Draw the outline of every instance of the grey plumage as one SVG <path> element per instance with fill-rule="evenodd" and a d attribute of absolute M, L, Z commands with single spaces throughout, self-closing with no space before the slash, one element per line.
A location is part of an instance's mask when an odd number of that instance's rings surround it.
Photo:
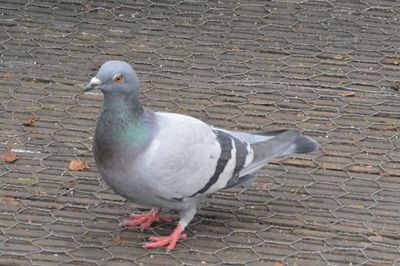
<path fill-rule="evenodd" d="M 87 90 L 97 87 L 104 93 L 104 101 L 101 114 L 97 124 L 93 150 L 96 163 L 100 173 L 109 186 L 119 194 L 135 202 L 151 207 L 164 208 L 176 210 L 180 217 L 179 224 L 184 228 L 193 218 L 198 203 L 210 194 L 222 189 L 249 183 L 255 178 L 254 173 L 274 158 L 300 153 L 311 152 L 318 148 L 318 144 L 309 137 L 302 136 L 298 130 L 286 130 L 250 133 L 230 131 L 210 126 L 197 119 L 183 115 L 168 113 L 156 113 L 142 107 L 139 98 L 139 82 L 134 71 L 129 64 L 119 61 L 109 61 L 102 65 L 96 76 L 88 86 Z"/>

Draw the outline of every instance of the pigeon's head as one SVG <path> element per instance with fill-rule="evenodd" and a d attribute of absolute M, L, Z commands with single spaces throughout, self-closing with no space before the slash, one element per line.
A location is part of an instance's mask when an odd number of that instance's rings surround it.
<path fill-rule="evenodd" d="M 103 64 L 98 71 L 95 77 L 92 78 L 87 86 L 85 87 L 84 92 L 89 91 L 95 88 L 99 88 L 104 94 L 108 94 L 137 95 L 139 90 L 139 82 L 135 72 L 131 66 L 127 63 L 123 61 L 111 60 L 113 61 L 108 61 Z"/>

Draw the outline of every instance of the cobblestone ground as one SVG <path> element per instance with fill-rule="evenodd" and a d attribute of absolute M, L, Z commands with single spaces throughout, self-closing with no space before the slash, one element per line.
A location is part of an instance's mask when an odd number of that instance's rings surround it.
<path fill-rule="evenodd" d="M 1 153 L 12 149 L 21 159 L 0 165 L 0 265 L 218 265 L 235 264 L 260 265 L 400 265 L 400 99 L 399 95 L 400 45 L 400 3 L 396 1 L 351 0 L 221 1 L 97 1 L 14 1 L 0 0 L 0 129 Z M 188 114 L 215 125 L 231 129 L 254 130 L 285 128 L 297 128 L 316 138 L 323 145 L 320 152 L 275 161 L 260 172 L 258 181 L 249 188 L 225 191 L 214 195 L 187 229 L 189 239 L 179 244 L 175 251 L 169 254 L 162 250 L 148 251 L 141 248 L 143 241 L 152 234 L 167 234 L 175 225 L 157 225 L 150 230 L 122 229 L 118 223 L 132 211 L 145 211 L 141 207 L 127 202 L 107 188 L 100 179 L 91 155 L 91 141 L 101 99 L 100 93 L 80 94 L 81 89 L 102 63 L 109 59 L 123 59 L 134 65 L 142 82 L 142 97 L 145 105 L 156 110 Z M 90 162 L 90 170 L 77 172 L 67 169 L 72 158 Z"/>

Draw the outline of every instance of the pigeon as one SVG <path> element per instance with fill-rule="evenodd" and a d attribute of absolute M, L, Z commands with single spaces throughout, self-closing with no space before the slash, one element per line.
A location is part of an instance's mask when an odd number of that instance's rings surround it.
<path fill-rule="evenodd" d="M 179 216 L 179 222 L 171 234 L 166 236 L 153 236 L 144 244 L 144 248 L 158 248 L 165 247 L 168 252 L 174 249 L 178 240 L 185 240 L 188 236 L 182 232 L 191 221 L 196 213 L 198 205 L 212 193 L 228 188 L 250 184 L 256 177 L 255 173 L 274 158 L 315 151 L 319 146 L 317 142 L 309 137 L 301 135 L 299 131 L 294 129 L 259 132 L 245 132 L 233 131 L 212 126 L 192 117 L 180 114 L 164 112 L 155 112 L 143 106 L 140 101 L 139 81 L 135 71 L 128 62 L 113 60 L 104 63 L 85 88 L 85 92 L 96 88 L 100 89 L 104 96 L 101 113 L 98 119 L 93 140 L 93 154 L 98 171 L 109 187 L 130 201 L 152 208 L 150 212 L 143 214 L 131 214 L 129 219 L 123 221 L 123 225 L 148 228 L 155 222 L 172 222 L 171 217 L 160 214 L 162 209 L 175 210 Z"/>

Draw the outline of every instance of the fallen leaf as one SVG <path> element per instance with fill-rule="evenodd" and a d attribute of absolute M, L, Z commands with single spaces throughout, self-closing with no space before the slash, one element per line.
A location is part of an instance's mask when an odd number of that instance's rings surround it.
<path fill-rule="evenodd" d="M 91 68 L 91 70 L 95 71 L 99 70 L 100 66 L 101 68 L 102 63 L 100 62 L 95 62 Z"/>
<path fill-rule="evenodd" d="M 90 0 L 86 0 L 84 5 L 86 9 L 86 10 L 90 10 L 92 7 L 92 1 Z"/>
<path fill-rule="evenodd" d="M 26 183 L 38 181 L 36 180 L 39 179 L 35 176 L 33 176 L 29 178 L 17 178 L 17 182 Z"/>
<path fill-rule="evenodd" d="M 250 185 L 250 187 L 255 189 L 264 190 L 262 191 L 270 189 L 273 185 L 273 183 L 265 183 L 257 182 L 258 181 L 254 182 Z"/>
<path fill-rule="evenodd" d="M 13 78 L 13 73 L 7 72 L 3 72 L 1 73 L 0 74 L 0 79 L 7 80 L 11 80 L 12 76 Z"/>
<path fill-rule="evenodd" d="M 28 116 L 30 117 L 27 117 L 25 121 L 22 124 L 22 125 L 27 126 L 33 126 L 34 124 L 38 119 L 39 118 L 32 116 Z"/>
<path fill-rule="evenodd" d="M 69 165 L 69 169 L 73 171 L 85 171 L 90 169 L 88 162 L 79 160 L 72 160 Z"/>
<path fill-rule="evenodd" d="M 304 120 L 306 117 L 304 113 L 300 112 L 296 114 L 296 118 L 300 120 Z"/>
<path fill-rule="evenodd" d="M 330 121 L 328 121 L 324 124 L 329 127 L 333 127 L 334 125 L 334 123 Z"/>
<path fill-rule="evenodd" d="M 32 81 L 36 83 L 48 83 L 46 84 L 52 83 L 55 81 L 51 79 L 50 80 L 48 75 L 31 75 L 33 76 L 29 76 L 31 77 L 27 79 L 30 81 Z"/>
<path fill-rule="evenodd" d="M 123 238 L 119 235 L 117 235 L 116 238 L 110 241 L 109 242 L 108 244 L 112 246 L 121 244 L 123 242 Z"/>
<path fill-rule="evenodd" d="M 41 190 L 37 190 L 36 192 L 35 190 L 35 195 L 39 197 L 43 197 L 48 195 L 47 194 L 45 191 Z"/>
<path fill-rule="evenodd" d="M 322 154 L 329 154 L 329 152 L 322 146 L 321 147 L 320 145 L 319 150 Z"/>
<path fill-rule="evenodd" d="M 350 60 L 350 57 L 346 55 L 338 54 L 333 57 L 337 60 L 346 61 Z"/>
<path fill-rule="evenodd" d="M 27 109 L 29 111 L 33 111 L 42 110 L 43 108 L 39 106 L 28 106 Z"/>
<path fill-rule="evenodd" d="M 345 55 L 337 54 L 334 56 L 334 59 L 343 61 L 347 61 L 351 58 Z"/>
<path fill-rule="evenodd" d="M 276 262 L 272 265 L 275 266 L 283 266 L 285 265 L 279 262 Z"/>
<path fill-rule="evenodd" d="M 338 94 L 338 96 L 345 97 L 351 97 L 355 95 L 355 92 L 345 91 L 347 92 L 342 92 Z"/>
<path fill-rule="evenodd" d="M 0 203 L 6 205 L 10 206 L 14 208 L 20 209 L 23 205 L 12 196 L 10 195 L 0 196 Z"/>
<path fill-rule="evenodd" d="M 400 81 L 396 81 L 392 83 L 390 87 L 392 89 L 396 91 L 399 91 L 400 89 Z"/>
<path fill-rule="evenodd" d="M 400 59 L 394 59 L 393 62 L 393 64 L 397 66 L 400 65 Z"/>
<path fill-rule="evenodd" d="M 270 162 L 272 164 L 276 164 L 283 160 L 281 157 L 277 157 L 273 158 Z"/>
<path fill-rule="evenodd" d="M 105 16 L 109 15 L 109 12 L 105 11 L 102 9 L 100 10 L 99 11 L 98 9 L 97 14 L 101 16 Z"/>
<path fill-rule="evenodd" d="M 50 203 L 45 206 L 49 209 L 57 209 L 58 207 L 59 206 L 55 203 Z"/>
<path fill-rule="evenodd" d="M 65 189 L 70 189 L 74 187 L 75 187 L 75 186 L 77 183 L 76 179 L 72 177 L 73 178 L 70 178 L 64 182 L 63 183 L 62 188 Z"/>
<path fill-rule="evenodd" d="M 370 236 L 369 239 L 373 241 L 381 242 L 383 239 L 384 238 L 380 235 L 376 234 L 374 236 Z"/>
<path fill-rule="evenodd" d="M 353 204 L 348 206 L 351 208 L 358 209 L 363 209 L 366 207 L 363 205 L 357 204 Z"/>
<path fill-rule="evenodd" d="M 382 130 L 386 131 L 390 131 L 399 129 L 400 127 L 400 123 L 396 125 L 394 125 L 388 126 L 382 129 Z"/>
<path fill-rule="evenodd" d="M 7 151 L 2 154 L 3 160 L 7 163 L 12 163 L 21 158 L 19 157 L 18 157 L 16 153 L 12 151 Z"/>

